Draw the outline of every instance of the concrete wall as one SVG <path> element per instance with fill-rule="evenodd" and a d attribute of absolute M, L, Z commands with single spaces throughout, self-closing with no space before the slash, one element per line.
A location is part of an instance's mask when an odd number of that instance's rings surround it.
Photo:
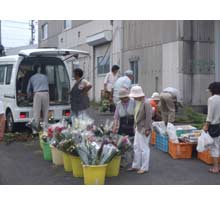
<path fill-rule="evenodd" d="M 178 79 L 178 74 L 179 62 L 179 48 L 177 40 L 179 39 L 179 34 L 178 30 L 179 28 L 178 21 L 124 21 L 123 28 L 124 28 L 123 37 L 123 60 L 124 68 L 130 68 L 130 62 L 134 59 L 138 59 L 139 68 L 139 72 L 138 76 L 139 80 L 138 84 L 142 86 L 146 95 L 150 97 L 152 93 L 156 91 L 160 92 L 165 87 L 173 83 L 173 79 L 175 79 L 174 86 L 179 88 Z M 176 77 L 171 77 L 174 73 Z"/>
<path fill-rule="evenodd" d="M 38 21 L 38 35 L 39 47 L 57 47 L 58 45 L 58 34 L 62 32 L 63 30 L 63 21 L 61 20 L 44 20 L 42 21 Z M 44 40 L 42 40 L 42 26 L 47 23 L 48 25 L 48 38 Z"/>

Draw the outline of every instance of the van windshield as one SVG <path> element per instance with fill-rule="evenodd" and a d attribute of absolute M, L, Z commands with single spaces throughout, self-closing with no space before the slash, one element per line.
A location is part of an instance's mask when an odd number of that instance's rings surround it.
<path fill-rule="evenodd" d="M 70 81 L 68 75 L 67 70 L 64 64 L 61 59 L 53 57 L 28 57 L 30 58 L 26 58 L 20 63 L 17 75 L 16 85 L 17 101 L 18 106 L 32 106 L 33 104 L 33 96 L 28 98 L 27 93 L 27 86 L 30 78 L 35 74 L 34 71 L 34 67 L 36 64 L 40 64 L 41 70 L 40 72 L 47 75 L 49 84 L 50 105 L 64 105 L 69 104 L 69 97 L 68 93 L 70 89 Z"/>

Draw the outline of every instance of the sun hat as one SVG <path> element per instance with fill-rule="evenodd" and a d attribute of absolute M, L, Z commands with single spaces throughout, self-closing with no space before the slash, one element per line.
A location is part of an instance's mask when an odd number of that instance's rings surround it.
<path fill-rule="evenodd" d="M 159 101 L 160 100 L 160 96 L 159 93 L 155 92 L 154 92 L 151 97 L 154 101 L 155 100 Z"/>
<path fill-rule="evenodd" d="M 144 97 L 145 95 L 141 87 L 142 86 L 133 86 L 131 89 L 129 97 L 133 98 Z"/>
<path fill-rule="evenodd" d="M 119 98 L 122 98 L 129 97 L 129 91 L 127 89 L 123 88 L 121 88 L 119 92 Z"/>
<path fill-rule="evenodd" d="M 128 70 L 126 71 L 125 71 L 124 75 L 128 76 L 133 75 L 133 71 L 132 70 Z"/>

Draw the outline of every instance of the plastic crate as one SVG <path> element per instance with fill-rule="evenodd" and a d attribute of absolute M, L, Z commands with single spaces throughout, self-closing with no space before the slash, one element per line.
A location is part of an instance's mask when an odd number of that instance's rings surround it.
<path fill-rule="evenodd" d="M 204 163 L 211 165 L 209 164 L 213 164 L 213 157 L 212 159 L 209 149 L 208 151 L 200 152 L 198 152 L 197 157 L 198 159 L 204 162 L 206 162 Z M 220 164 L 220 156 L 218 161 L 219 161 Z"/>
<path fill-rule="evenodd" d="M 149 142 L 153 145 L 157 144 L 156 143 L 156 133 L 153 129 L 151 136 L 151 141 Z"/>
<path fill-rule="evenodd" d="M 168 137 L 167 136 L 159 135 L 157 133 L 156 138 L 156 148 L 164 152 L 168 152 Z"/>
<path fill-rule="evenodd" d="M 168 152 L 173 159 L 190 159 L 192 156 L 192 151 L 193 145 L 189 143 L 174 143 L 171 141 L 169 141 L 169 150 Z"/>

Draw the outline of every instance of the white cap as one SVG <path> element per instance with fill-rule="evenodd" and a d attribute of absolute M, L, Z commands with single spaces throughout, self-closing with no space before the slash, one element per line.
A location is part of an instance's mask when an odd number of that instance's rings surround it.
<path fill-rule="evenodd" d="M 145 95 L 141 87 L 142 86 L 133 86 L 131 89 L 129 97 L 133 98 L 144 97 Z"/>
<path fill-rule="evenodd" d="M 155 100 L 159 101 L 160 100 L 160 96 L 159 93 L 155 92 L 154 92 L 151 97 L 154 101 Z"/>
<path fill-rule="evenodd" d="M 122 88 L 121 90 L 120 88 L 119 94 L 119 98 L 122 98 L 129 97 L 129 92 L 126 88 Z"/>
<path fill-rule="evenodd" d="M 128 70 L 126 71 L 125 71 L 124 75 L 128 76 L 133 75 L 133 71 L 132 70 Z"/>

